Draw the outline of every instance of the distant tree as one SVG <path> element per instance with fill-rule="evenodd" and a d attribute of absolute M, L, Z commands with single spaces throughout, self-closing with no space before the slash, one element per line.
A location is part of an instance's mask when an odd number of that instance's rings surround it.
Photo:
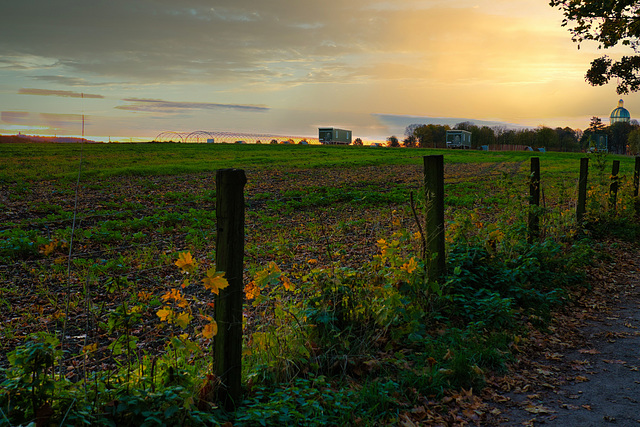
<path fill-rule="evenodd" d="M 631 124 L 626 122 L 618 122 L 613 124 L 608 128 L 609 142 L 609 148 L 610 152 L 618 154 L 626 154 L 626 148 L 628 141 L 628 137 L 633 128 Z"/>
<path fill-rule="evenodd" d="M 363 144 L 363 140 L 362 142 L 361 138 L 356 138 L 352 143 L 352 145 L 362 146 Z"/>
<path fill-rule="evenodd" d="M 430 148 L 435 147 L 434 136 L 431 128 L 427 125 L 421 125 L 414 130 L 414 136 L 416 137 L 419 147 L 424 148 Z"/>
<path fill-rule="evenodd" d="M 387 146 L 390 147 L 398 147 L 400 146 L 398 138 L 394 136 L 391 136 L 387 138 Z"/>
<path fill-rule="evenodd" d="M 560 144 L 558 134 L 552 129 L 548 127 L 544 126 L 540 126 L 536 132 L 536 147 L 543 147 L 547 149 L 554 149 L 558 148 Z"/>
<path fill-rule="evenodd" d="M 413 137 L 414 135 L 420 148 L 435 148 L 439 147 L 443 148 L 446 147 L 446 131 L 451 129 L 448 125 L 443 125 L 430 124 L 426 125 L 421 125 L 414 129 Z"/>
<path fill-rule="evenodd" d="M 424 124 L 410 124 L 412 125 L 408 125 L 405 129 L 404 135 L 406 136 L 410 136 L 414 135 L 415 137 L 415 130 L 419 127 L 424 126 Z"/>
<path fill-rule="evenodd" d="M 606 55 L 592 61 L 591 66 L 585 77 L 586 81 L 595 86 L 601 86 L 613 79 L 617 82 L 617 93 L 622 94 L 638 91 L 640 87 L 640 55 L 638 55 L 640 44 L 640 10 L 637 0 L 550 0 L 550 6 L 559 8 L 564 14 L 563 26 L 569 26 L 573 41 L 578 43 L 578 48 L 584 40 L 590 40 L 599 43 L 599 48 L 607 49 L 619 45 L 628 46 L 637 54 L 632 56 L 623 56 L 619 61 L 614 61 Z"/>
<path fill-rule="evenodd" d="M 635 128 L 629 133 L 627 142 L 629 149 L 629 154 L 636 155 L 640 154 L 640 128 Z"/>
<path fill-rule="evenodd" d="M 606 125 L 602 123 L 602 121 L 599 117 L 593 116 L 590 120 L 590 124 L 588 130 L 592 132 L 598 132 L 603 131 L 606 127 Z"/>
<path fill-rule="evenodd" d="M 461 122 L 456 124 L 454 127 L 455 130 L 459 130 L 472 131 L 473 128 L 477 128 L 477 127 L 473 122 L 469 121 L 464 121 L 466 122 Z"/>
<path fill-rule="evenodd" d="M 536 131 L 531 129 L 521 129 L 516 131 L 515 138 L 516 145 L 520 145 L 529 147 L 536 148 L 536 144 L 537 140 L 536 135 Z"/>
<path fill-rule="evenodd" d="M 505 135 L 508 131 L 506 126 L 493 126 L 492 128 L 496 141 L 497 144 L 504 144 L 503 139 L 503 135 Z"/>
<path fill-rule="evenodd" d="M 559 147 L 558 147 L 560 151 L 576 151 L 579 147 L 578 143 L 579 139 L 578 136 L 578 132 L 568 127 L 562 128 L 558 126 L 555 130 L 557 135 L 559 143 Z"/>
<path fill-rule="evenodd" d="M 475 131 L 475 137 L 472 130 L 472 144 L 475 138 L 475 148 L 484 145 L 494 145 L 496 142 L 496 138 L 493 129 L 487 126 L 483 126 Z"/>
<path fill-rule="evenodd" d="M 417 140 L 416 136 L 412 135 L 408 135 L 403 141 L 403 144 L 401 144 L 405 147 L 411 148 L 416 147 L 417 141 Z"/>

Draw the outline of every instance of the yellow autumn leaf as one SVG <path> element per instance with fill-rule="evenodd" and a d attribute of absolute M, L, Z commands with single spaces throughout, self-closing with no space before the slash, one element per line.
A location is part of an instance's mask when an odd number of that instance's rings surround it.
<path fill-rule="evenodd" d="M 40 251 L 43 255 L 48 256 L 56 250 L 57 243 L 58 242 L 54 241 L 48 244 L 44 245 L 40 248 Z"/>
<path fill-rule="evenodd" d="M 137 295 L 139 300 L 143 302 L 146 302 L 150 300 L 153 295 L 153 293 L 145 291 L 139 291 Z"/>
<path fill-rule="evenodd" d="M 178 259 L 174 264 L 179 267 L 183 272 L 188 273 L 192 273 L 195 269 L 197 265 L 190 252 L 181 252 Z"/>
<path fill-rule="evenodd" d="M 93 352 L 97 350 L 97 343 L 92 343 L 94 344 L 90 344 L 83 347 L 83 353 L 88 353 Z"/>
<path fill-rule="evenodd" d="M 185 312 L 182 313 L 175 317 L 175 323 L 182 328 L 186 328 L 190 321 L 191 321 L 192 317 L 189 313 Z"/>
<path fill-rule="evenodd" d="M 254 281 L 252 281 L 246 284 L 244 290 L 247 299 L 249 300 L 254 299 L 260 295 L 260 288 L 256 285 Z"/>
<path fill-rule="evenodd" d="M 410 274 L 417 269 L 418 265 L 415 259 L 415 258 L 412 257 L 409 262 L 404 264 L 402 267 L 403 270 Z"/>
<path fill-rule="evenodd" d="M 163 308 L 158 310 L 156 313 L 160 318 L 161 321 L 168 321 L 168 318 L 173 314 L 173 310 L 167 307 L 165 307 Z"/>
<path fill-rule="evenodd" d="M 204 326 L 203 331 L 202 329 L 202 334 L 205 339 L 210 339 L 217 335 L 218 329 L 217 323 L 213 320 L 212 322 Z"/>
<path fill-rule="evenodd" d="M 285 289 L 285 290 L 289 291 L 293 291 L 294 290 L 294 286 L 293 284 L 288 277 L 284 276 L 282 276 L 282 282 Z"/>
<path fill-rule="evenodd" d="M 166 293 L 161 297 L 164 301 L 173 300 L 177 303 L 179 307 L 183 308 L 187 306 L 189 304 L 188 303 L 178 289 L 173 288 L 168 292 Z"/>
<path fill-rule="evenodd" d="M 215 268 L 212 268 L 207 271 L 207 276 L 203 280 L 203 284 L 205 288 L 216 294 L 219 294 L 219 290 L 228 287 L 229 284 L 226 278 L 224 278 L 224 272 L 219 272 L 215 271 Z"/>
<path fill-rule="evenodd" d="M 281 271 L 277 264 L 273 261 L 271 261 L 268 268 L 270 271 L 275 273 L 278 272 L 278 273 L 281 272 Z"/>

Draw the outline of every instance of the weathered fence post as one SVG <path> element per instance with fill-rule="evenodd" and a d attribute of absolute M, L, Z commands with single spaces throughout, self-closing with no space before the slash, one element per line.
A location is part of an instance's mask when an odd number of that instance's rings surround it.
<path fill-rule="evenodd" d="M 582 226 L 583 219 L 586 212 L 587 179 L 588 175 L 588 168 L 589 158 L 580 158 L 580 175 L 578 187 L 578 198 L 576 212 L 576 217 L 578 225 Z"/>
<path fill-rule="evenodd" d="M 531 160 L 530 189 L 530 204 L 528 220 L 529 235 L 528 239 L 529 243 L 533 243 L 540 235 L 539 218 L 540 192 L 540 161 L 539 157 L 532 157 Z"/>
<path fill-rule="evenodd" d="M 617 196 L 619 185 L 619 181 L 618 176 L 620 165 L 620 160 L 614 160 L 613 163 L 611 177 L 611 181 L 609 191 L 609 209 L 615 211 L 617 204 Z"/>
<path fill-rule="evenodd" d="M 228 410 L 232 410 L 239 404 L 241 397 L 242 322 L 244 293 L 243 284 L 244 226 L 244 188 L 246 177 L 243 170 L 235 169 L 223 169 L 216 172 L 216 205 L 217 227 L 216 250 L 216 267 L 218 271 L 224 271 L 229 286 L 221 290 L 215 301 L 215 319 L 218 325 L 218 332 L 214 338 L 213 351 L 214 372 L 220 382 L 216 397 Z"/>
<path fill-rule="evenodd" d="M 633 196 L 635 212 L 636 216 L 640 216 L 640 200 L 638 199 L 639 195 L 640 181 L 640 156 L 635 156 L 635 165 L 633 183 L 633 189 L 634 187 Z"/>
<path fill-rule="evenodd" d="M 445 260 L 444 195 L 444 160 L 443 155 L 432 155 L 428 156 L 424 156 L 424 176 L 426 211 L 426 222 L 425 237 L 427 245 L 425 264 L 427 267 L 427 277 L 429 281 L 434 281 L 444 274 L 446 269 Z"/>

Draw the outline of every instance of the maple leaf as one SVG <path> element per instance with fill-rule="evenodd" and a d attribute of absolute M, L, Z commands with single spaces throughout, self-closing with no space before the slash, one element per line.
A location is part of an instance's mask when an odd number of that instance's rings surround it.
<path fill-rule="evenodd" d="M 193 272 L 196 269 L 197 265 L 190 252 L 181 252 L 178 259 L 174 264 L 179 267 L 182 271 L 188 274 Z"/>
<path fill-rule="evenodd" d="M 217 295 L 219 294 L 219 290 L 226 288 L 229 284 L 226 278 L 224 278 L 224 272 L 217 272 L 214 267 L 207 271 L 207 277 L 203 278 L 203 283 L 204 287 Z"/>
<path fill-rule="evenodd" d="M 205 339 L 210 339 L 217 335 L 218 329 L 217 323 L 213 320 L 209 324 L 205 325 L 202 331 L 202 334 Z"/>
<path fill-rule="evenodd" d="M 174 320 L 176 324 L 182 328 L 186 328 L 190 321 L 191 321 L 192 317 L 189 313 L 185 312 L 184 312 L 176 316 L 175 320 Z"/>
<path fill-rule="evenodd" d="M 189 304 L 188 303 L 184 298 L 181 293 L 178 289 L 172 288 L 169 292 L 165 293 L 161 298 L 165 301 L 172 299 L 178 304 L 178 306 L 183 308 L 187 306 Z"/>
<path fill-rule="evenodd" d="M 173 310 L 167 307 L 165 307 L 163 308 L 158 310 L 156 313 L 160 318 L 161 321 L 168 321 L 168 318 L 173 315 Z"/>

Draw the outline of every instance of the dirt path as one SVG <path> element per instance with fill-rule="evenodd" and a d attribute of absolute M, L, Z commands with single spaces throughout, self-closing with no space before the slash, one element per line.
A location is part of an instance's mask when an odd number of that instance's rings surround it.
<path fill-rule="evenodd" d="M 496 398 L 495 410 L 500 412 L 500 425 L 519 426 L 600 426 L 612 424 L 622 426 L 640 426 L 640 253 L 631 246 L 614 244 L 610 259 L 588 272 L 594 287 L 591 292 L 579 297 L 577 303 L 557 319 L 552 329 L 553 334 L 546 338 L 534 338 L 529 344 L 532 348 L 539 347 L 538 357 L 520 363 L 523 370 L 512 388 L 507 390 Z M 575 320 L 570 321 L 572 313 Z"/>

